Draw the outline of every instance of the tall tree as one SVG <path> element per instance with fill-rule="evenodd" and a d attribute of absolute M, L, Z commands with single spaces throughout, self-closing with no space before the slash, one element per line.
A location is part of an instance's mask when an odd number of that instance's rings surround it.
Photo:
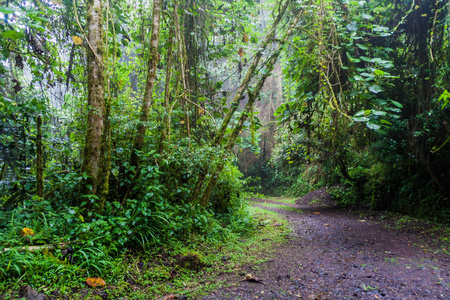
<path fill-rule="evenodd" d="M 42 116 L 38 115 L 36 119 L 37 126 L 36 147 L 36 194 L 42 199 L 44 196 L 44 182 L 43 178 L 44 168 L 43 156 L 42 135 Z"/>
<path fill-rule="evenodd" d="M 88 86 L 88 104 L 87 127 L 83 156 L 82 172 L 85 177 L 84 183 L 82 182 L 80 190 L 82 194 L 96 194 L 97 190 L 102 138 L 104 123 L 104 115 L 105 81 L 103 57 L 105 51 L 104 42 L 104 38 L 102 8 L 102 0 L 87 0 L 87 33 L 88 45 L 87 50 L 88 76 L 87 80 Z"/>
<path fill-rule="evenodd" d="M 139 162 L 139 156 L 138 152 L 141 151 L 144 143 L 144 138 L 146 131 L 146 123 L 148 120 L 148 116 L 149 110 L 153 103 L 153 89 L 156 79 L 156 72 L 159 59 L 158 49 L 160 30 L 160 19 L 162 0 L 155 0 L 153 3 L 152 31 L 150 45 L 150 54 L 148 59 L 146 84 L 140 114 L 140 119 L 133 145 L 133 150 L 131 154 L 131 166 L 138 166 Z"/>

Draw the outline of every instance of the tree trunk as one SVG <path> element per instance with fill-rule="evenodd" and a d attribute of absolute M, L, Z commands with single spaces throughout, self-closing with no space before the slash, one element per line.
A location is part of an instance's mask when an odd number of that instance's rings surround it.
<path fill-rule="evenodd" d="M 157 65 L 159 61 L 158 47 L 159 43 L 160 27 L 161 0 L 155 0 L 153 4 L 153 25 L 150 44 L 150 53 L 148 61 L 146 85 L 140 113 L 140 120 L 134 142 L 130 165 L 137 167 L 139 164 L 139 152 L 142 151 L 146 129 L 146 123 L 148 120 L 148 112 L 153 103 L 153 94 L 152 96 L 153 89 L 156 79 L 156 75 Z"/>
<path fill-rule="evenodd" d="M 169 117 L 170 105 L 169 101 L 170 95 L 169 87 L 170 89 L 171 70 L 173 50 L 173 30 L 171 29 L 169 33 L 168 46 L 167 56 L 166 61 L 166 71 L 164 99 L 164 114 L 163 129 L 161 133 L 161 136 L 159 148 L 159 152 L 161 155 L 164 150 L 165 146 L 165 142 L 169 131 L 170 131 L 170 126 Z"/>
<path fill-rule="evenodd" d="M 88 105 L 87 128 L 83 156 L 82 173 L 85 179 L 81 184 L 80 190 L 81 194 L 97 194 L 97 187 L 102 136 L 104 124 L 104 110 L 105 82 L 103 56 L 105 51 L 104 42 L 103 22 L 102 11 L 102 0 L 87 0 L 87 20 L 88 32 L 87 36 L 89 44 L 87 51 L 88 71 Z"/>
<path fill-rule="evenodd" d="M 190 123 L 187 104 L 188 100 L 188 95 L 190 94 L 190 90 L 188 86 L 188 81 L 186 77 L 186 66 L 188 61 L 187 57 L 186 48 L 186 43 L 181 32 L 181 23 L 179 19 L 178 10 L 178 5 L 179 4 L 175 3 L 175 11 L 174 15 L 175 29 L 175 33 L 177 38 L 178 52 L 180 62 L 179 67 L 180 65 L 180 80 L 182 84 L 183 90 L 182 96 L 180 100 L 180 103 L 183 108 L 185 112 L 184 123 L 186 128 L 187 136 L 190 137 Z M 187 144 L 190 145 L 190 142 Z"/>
<path fill-rule="evenodd" d="M 105 122 L 104 131 L 102 137 L 101 153 L 100 170 L 98 178 L 99 193 L 98 191 L 99 199 L 99 212 L 102 212 L 104 207 L 109 190 L 109 179 L 111 167 L 111 121 L 110 117 L 111 105 L 111 99 L 108 99 L 106 105 Z"/>
<path fill-rule="evenodd" d="M 41 199 L 43 199 L 44 195 L 43 171 L 44 169 L 43 157 L 42 134 L 42 117 L 40 114 L 37 118 L 37 126 L 36 149 L 36 184 L 37 196 Z"/>

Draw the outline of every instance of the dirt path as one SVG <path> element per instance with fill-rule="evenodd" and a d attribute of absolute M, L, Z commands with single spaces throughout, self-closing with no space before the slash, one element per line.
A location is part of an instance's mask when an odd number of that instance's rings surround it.
<path fill-rule="evenodd" d="M 401 229 L 388 227 L 390 220 L 383 220 L 382 214 L 363 216 L 331 206 L 320 206 L 285 204 L 278 202 L 260 199 L 252 199 L 252 205 L 275 211 L 283 215 L 290 223 L 293 230 L 288 242 L 277 247 L 276 253 L 269 261 L 257 266 L 247 266 L 245 270 L 238 274 L 230 274 L 226 280 L 234 285 L 217 291 L 205 299 L 396 299 L 450 299 L 450 259 L 449 250 L 440 246 L 438 237 L 430 235 L 425 223 Z M 246 273 L 250 273 L 262 280 L 262 283 L 240 281 Z M 267 207 L 266 202 L 299 208 L 302 212 L 283 209 L 285 207 Z"/>

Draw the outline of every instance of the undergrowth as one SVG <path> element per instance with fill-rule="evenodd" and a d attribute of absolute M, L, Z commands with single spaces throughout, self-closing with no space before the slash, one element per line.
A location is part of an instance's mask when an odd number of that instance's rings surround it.
<path fill-rule="evenodd" d="M 97 215 L 90 221 L 86 221 L 74 206 L 59 210 L 46 207 L 47 214 L 40 211 L 36 203 L 26 203 L 21 209 L 0 215 L 0 239 L 2 246 L 0 261 L 0 293 L 11 298 L 17 296 L 20 285 L 26 284 L 42 293 L 49 295 L 54 299 L 60 299 L 69 296 L 73 299 L 94 299 L 101 292 L 116 297 L 126 295 L 130 299 L 149 299 L 169 293 L 179 293 L 189 295 L 202 293 L 225 284 L 214 279 L 218 273 L 234 272 L 242 265 L 261 261 L 261 251 L 275 242 L 280 242 L 288 229 L 284 226 L 277 226 L 284 222 L 275 215 L 253 208 L 249 208 L 243 203 L 228 214 L 218 214 L 195 205 L 185 205 L 184 208 L 167 206 L 164 215 L 160 214 L 148 219 L 147 237 L 143 235 L 144 230 L 134 231 L 129 218 L 136 220 L 140 212 L 124 209 L 118 204 L 112 204 L 115 212 L 108 215 Z M 195 253 L 201 263 L 196 270 L 180 266 L 180 260 L 189 253 Z M 102 277 L 107 283 L 107 287 L 102 289 L 90 289 L 86 284 L 87 277 Z M 175 216 L 190 213 L 189 223 L 185 223 Z M 24 227 L 34 230 L 33 235 L 20 236 Z M 260 243 L 261 239 L 270 237 L 270 242 Z M 266 226 L 254 226 L 262 221 Z"/>

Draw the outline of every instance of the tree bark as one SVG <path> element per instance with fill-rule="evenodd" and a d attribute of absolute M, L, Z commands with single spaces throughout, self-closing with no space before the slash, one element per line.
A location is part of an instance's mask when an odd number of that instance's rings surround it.
<path fill-rule="evenodd" d="M 173 30 L 171 29 L 169 33 L 168 46 L 167 56 L 166 61 L 166 71 L 164 99 L 164 114 L 163 129 L 161 133 L 161 136 L 159 148 L 159 152 L 161 155 L 164 150 L 167 137 L 168 133 L 170 130 L 169 114 L 170 108 L 169 97 L 170 99 L 170 90 L 169 92 L 170 87 L 171 71 L 173 51 Z M 177 12 L 177 10 L 174 11 Z"/>
<path fill-rule="evenodd" d="M 174 15 L 175 27 L 175 33 L 177 38 L 178 52 L 179 57 L 180 61 L 180 81 L 182 82 L 183 92 L 182 96 L 180 100 L 180 103 L 183 108 L 185 112 L 185 117 L 184 123 L 186 128 L 187 136 L 190 137 L 190 123 L 187 105 L 188 100 L 188 96 L 190 92 L 188 85 L 188 81 L 186 77 L 186 67 L 188 60 L 186 50 L 186 43 L 181 32 L 181 23 L 179 19 L 178 10 L 178 3 L 175 3 L 175 11 Z M 187 145 L 190 145 L 189 141 Z"/>
<path fill-rule="evenodd" d="M 88 74 L 88 106 L 87 129 L 83 154 L 82 174 L 85 176 L 85 180 L 81 183 L 80 190 L 81 194 L 92 194 L 96 195 L 98 178 L 102 135 L 104 124 L 104 110 L 105 82 L 103 56 L 105 52 L 102 9 L 102 0 L 87 0 L 87 21 L 88 31 L 87 36 L 89 43 L 87 50 Z"/>
<path fill-rule="evenodd" d="M 98 180 L 99 192 L 98 190 L 99 200 L 99 212 L 102 212 L 106 201 L 107 196 L 109 192 L 109 181 L 111 166 L 111 121 L 110 117 L 111 105 L 111 98 L 106 103 L 105 123 L 104 130 L 102 137 L 100 169 Z"/>
<path fill-rule="evenodd" d="M 43 171 L 44 169 L 43 157 L 42 134 L 42 117 L 40 114 L 37 118 L 37 126 L 36 149 L 36 184 L 37 196 L 41 199 L 43 199 L 44 195 Z"/>
<path fill-rule="evenodd" d="M 152 96 L 153 89 L 156 79 L 156 75 L 157 65 L 159 61 L 158 47 L 159 43 L 160 27 L 161 0 L 155 0 L 153 3 L 153 24 L 150 45 L 150 54 L 148 60 L 146 85 L 140 113 L 140 121 L 138 126 L 136 135 L 134 139 L 133 150 L 131 154 L 131 166 L 137 167 L 139 164 L 139 152 L 142 151 L 146 129 L 146 123 L 148 120 L 148 112 L 153 103 L 153 94 Z"/>

